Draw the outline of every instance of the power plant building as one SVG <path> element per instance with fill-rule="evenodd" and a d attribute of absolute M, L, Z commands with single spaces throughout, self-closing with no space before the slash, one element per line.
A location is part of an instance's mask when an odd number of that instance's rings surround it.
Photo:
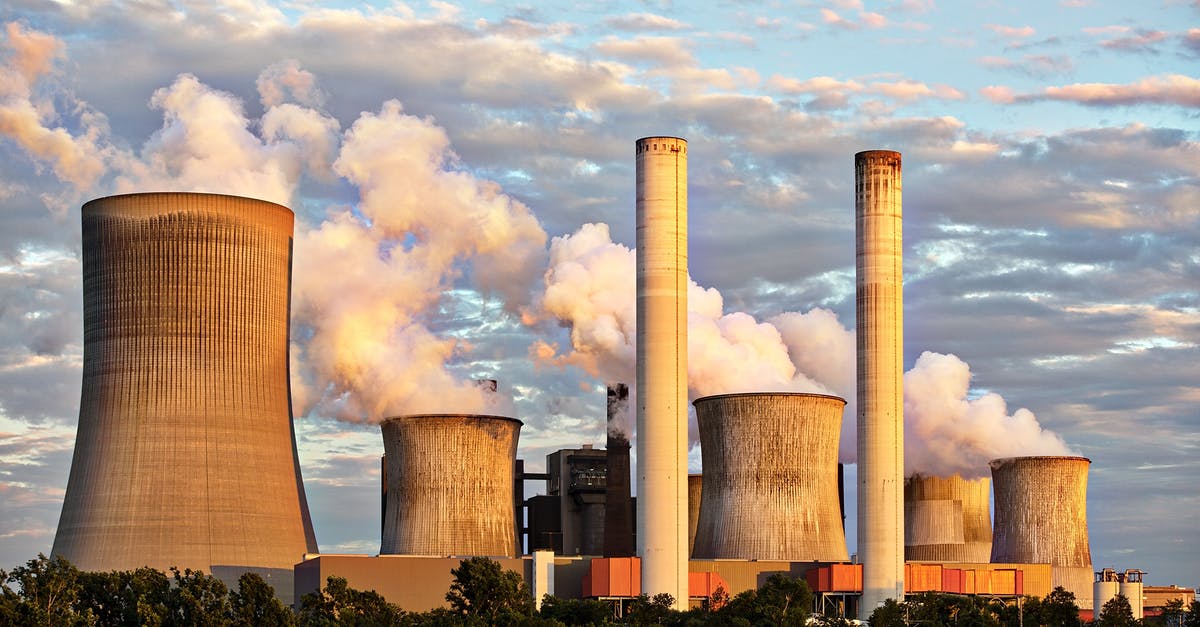
<path fill-rule="evenodd" d="M 948 477 L 940 477 L 916 474 L 905 480 L 905 559 L 914 561 L 963 562 L 988 562 L 991 556 L 992 542 L 992 530 L 990 510 L 991 484 L 989 478 L 965 479 L 958 474 Z"/>
<path fill-rule="evenodd" d="M 688 281 L 687 248 L 687 141 L 679 137 L 645 137 L 636 141 L 636 187 L 637 419 L 638 497 L 642 504 L 637 511 L 638 553 L 641 557 L 643 589 L 650 595 L 669 593 L 675 600 L 675 608 L 684 608 L 688 594 L 687 545 L 687 452 L 688 432 L 687 409 L 687 299 Z"/>
<path fill-rule="evenodd" d="M 509 417 L 461 414 L 401 415 L 386 419 L 381 425 L 386 457 L 388 487 L 380 554 L 439 556 L 453 555 L 513 557 L 519 555 L 514 508 L 514 468 L 521 421 Z"/>
<path fill-rule="evenodd" d="M 848 560 L 838 492 L 838 447 L 844 399 L 828 395 L 788 393 L 743 393 L 703 397 L 695 401 L 701 440 L 701 449 L 704 471 L 693 559 L 723 559 L 837 562 Z"/>
<path fill-rule="evenodd" d="M 1082 457 L 1056 456 L 997 458 L 990 462 L 994 489 L 995 518 L 991 562 L 1047 563 L 1052 566 L 1053 586 L 1061 586 L 1075 594 L 1078 605 L 1083 608 L 1091 607 L 1093 596 L 1093 574 L 1086 515 L 1086 500 L 1089 459 Z"/>
<path fill-rule="evenodd" d="M 863 566 L 863 611 L 868 613 L 889 598 L 904 600 L 904 520 L 903 485 L 904 450 L 903 403 L 902 190 L 901 155 L 897 151 L 875 150 L 855 154 L 857 406 L 857 478 L 858 554 Z"/>
<path fill-rule="evenodd" d="M 292 565 L 317 550 L 298 463 L 292 422 L 288 359 L 293 213 L 281 205 L 247 198 L 201 193 L 144 193 L 98 198 L 82 206 L 84 357 L 78 431 L 64 503 L 52 551 L 84 570 L 128 570 L 140 567 L 194 569 L 234 582 L 245 571 L 260 572 L 287 599 L 291 594 Z"/>

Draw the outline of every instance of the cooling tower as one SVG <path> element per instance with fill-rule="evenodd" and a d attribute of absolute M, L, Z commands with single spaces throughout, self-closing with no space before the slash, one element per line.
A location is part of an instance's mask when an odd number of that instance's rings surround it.
<path fill-rule="evenodd" d="M 703 471 L 703 485 L 693 558 L 800 561 L 846 561 L 848 556 L 840 512 L 837 463 L 841 418 L 846 402 L 838 397 L 814 394 L 748 393 L 702 397 L 695 402 L 700 433 Z"/>
<path fill-rule="evenodd" d="M 650 595 L 668 593 L 675 599 L 675 609 L 686 609 L 688 595 L 686 482 L 688 425 L 687 418 L 687 140 L 673 137 L 646 137 L 636 141 L 637 373 L 637 426 L 638 482 L 637 541 L 642 567 L 642 591 Z"/>
<path fill-rule="evenodd" d="M 921 561 L 985 563 L 990 561 L 992 542 L 990 503 L 991 487 L 989 478 L 965 479 L 956 474 L 950 477 L 936 477 L 917 474 L 905 479 L 905 560 Z"/>
<path fill-rule="evenodd" d="M 291 596 L 291 569 L 306 553 L 317 551 L 297 459 L 290 406 L 288 344 L 293 215 L 286 207 L 263 201 L 214 194 L 148 193 L 106 197 L 86 203 L 82 209 L 84 356 L 79 423 L 70 475 L 53 550 L 84 570 L 128 570 L 147 565 L 164 571 L 174 566 L 204 571 L 230 581 L 249 569 L 265 574 L 283 599 Z"/>
<path fill-rule="evenodd" d="M 1052 586 L 1061 586 L 1075 594 L 1078 606 L 1085 608 L 1092 606 L 1093 576 L 1087 527 L 1086 505 L 1087 479 L 1090 460 L 1082 457 L 1046 457 L 1003 458 L 990 461 L 995 495 L 995 521 L 991 559 L 995 563 L 1049 563 L 1052 568 Z"/>
<path fill-rule="evenodd" d="M 694 549 L 695 539 L 699 517 L 699 513 L 702 494 L 703 477 L 702 474 L 689 474 L 687 479 L 688 497 L 688 527 L 689 537 L 688 552 L 689 558 Z"/>
<path fill-rule="evenodd" d="M 506 417 L 456 414 L 400 415 L 386 419 L 381 426 L 387 463 L 388 497 L 380 554 L 447 556 L 496 556 L 513 557 L 519 555 L 513 504 L 514 479 L 513 472 L 521 421 Z"/>
<path fill-rule="evenodd" d="M 904 599 L 903 412 L 902 370 L 903 364 L 902 219 L 901 156 L 899 152 L 875 150 L 855 154 L 857 371 L 858 553 L 863 566 L 863 592 L 861 606 L 866 615 L 888 598 Z"/>

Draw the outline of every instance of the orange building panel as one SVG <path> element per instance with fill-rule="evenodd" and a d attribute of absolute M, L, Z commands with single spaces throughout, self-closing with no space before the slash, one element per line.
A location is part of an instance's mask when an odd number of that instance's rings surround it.
<path fill-rule="evenodd" d="M 689 597 L 694 598 L 710 598 L 719 588 L 727 592 L 729 589 L 725 581 L 720 574 L 713 572 L 689 572 Z"/>

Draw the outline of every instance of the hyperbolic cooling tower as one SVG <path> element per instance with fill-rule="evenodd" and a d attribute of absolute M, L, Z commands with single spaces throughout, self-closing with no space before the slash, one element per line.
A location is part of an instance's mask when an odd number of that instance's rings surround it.
<path fill-rule="evenodd" d="M 1078 606 L 1091 607 L 1093 575 L 1087 526 L 1086 505 L 1087 479 L 1090 460 L 1082 457 L 1042 456 L 994 459 L 990 462 L 995 496 L 995 522 L 991 558 L 993 563 L 1047 563 L 1051 564 L 1052 586 L 1061 586 L 1075 594 Z"/>
<path fill-rule="evenodd" d="M 637 541 L 642 567 L 642 590 L 650 595 L 669 593 L 675 600 L 675 609 L 685 609 L 688 596 L 687 541 L 687 319 L 687 141 L 676 137 L 648 137 L 636 140 L 637 340 L 637 432 L 638 480 Z"/>
<path fill-rule="evenodd" d="M 702 493 L 693 558 L 804 561 L 846 561 L 848 557 L 838 497 L 838 451 L 842 411 L 847 403 L 841 398 L 819 394 L 747 393 L 703 397 L 694 401 L 700 430 L 703 471 Z"/>
<path fill-rule="evenodd" d="M 521 421 L 507 417 L 459 414 L 431 414 L 390 417 L 381 424 L 387 465 L 388 495 L 380 554 L 488 556 L 515 556 L 519 554 L 513 504 L 515 460 Z"/>
<path fill-rule="evenodd" d="M 79 423 L 72 466 L 53 550 L 84 570 L 127 570 L 147 565 L 164 571 L 173 566 L 206 571 L 228 580 L 249 568 L 268 575 L 281 597 L 290 598 L 292 566 L 308 552 L 317 552 L 297 459 L 290 406 L 288 342 L 293 215 L 286 207 L 263 201 L 224 195 L 188 193 L 144 193 L 106 197 L 86 203 L 82 209 L 84 317 L 84 357 Z"/>
<path fill-rule="evenodd" d="M 855 154 L 857 375 L 858 543 L 859 557 L 863 565 L 862 607 L 867 614 L 888 598 L 904 599 L 903 412 L 902 370 L 903 363 L 902 208 L 901 154 L 893 151 L 875 150 Z"/>
<path fill-rule="evenodd" d="M 917 474 L 905 479 L 905 560 L 952 562 L 987 563 L 991 557 L 992 535 L 990 508 L 991 485 L 989 478 L 965 479 L 956 474 L 950 477 L 939 477 Z"/>
<path fill-rule="evenodd" d="M 690 556 L 694 548 L 696 532 L 699 519 L 699 513 L 702 494 L 703 477 L 702 474 L 689 474 L 687 479 L 688 497 L 688 528 L 689 534 L 688 555 Z"/>

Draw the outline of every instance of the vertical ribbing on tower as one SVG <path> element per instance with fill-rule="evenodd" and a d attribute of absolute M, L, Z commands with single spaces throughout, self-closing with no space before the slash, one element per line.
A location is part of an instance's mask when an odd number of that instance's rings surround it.
<path fill-rule="evenodd" d="M 651 595 L 667 592 L 674 597 L 677 608 L 686 608 L 688 593 L 687 556 L 687 287 L 687 141 L 677 137 L 646 137 L 636 141 L 637 307 L 637 423 L 638 486 L 637 533 L 638 552 L 642 559 L 642 590 Z"/>
<path fill-rule="evenodd" d="M 857 444 L 858 472 L 858 553 L 863 566 L 863 593 L 859 618 L 865 618 L 878 605 L 890 597 L 902 601 L 904 592 L 903 451 L 903 390 L 902 206 L 901 155 L 897 151 L 864 151 L 855 155 L 857 393 L 858 405 Z"/>

